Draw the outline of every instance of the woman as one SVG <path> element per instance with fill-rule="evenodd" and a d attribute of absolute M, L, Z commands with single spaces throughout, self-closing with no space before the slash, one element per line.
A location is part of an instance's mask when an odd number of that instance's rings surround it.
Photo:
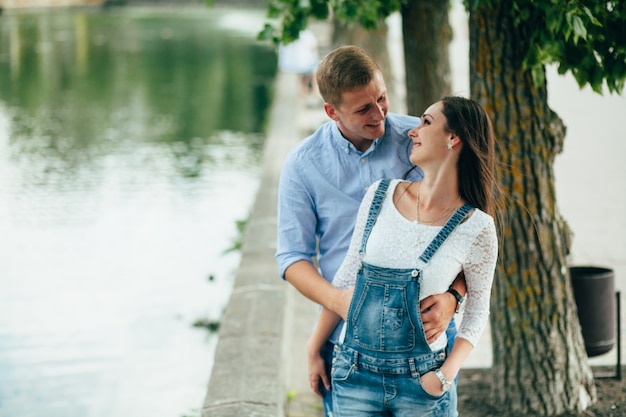
<path fill-rule="evenodd" d="M 336 416 L 456 416 L 456 388 L 453 382 L 465 360 L 486 326 L 489 313 L 489 302 L 498 249 L 496 230 L 492 215 L 494 203 L 494 136 L 490 120 L 483 108 L 475 101 L 459 97 L 447 97 L 429 107 L 421 118 L 421 124 L 408 133 L 413 142 L 410 160 L 423 169 L 424 179 L 420 182 L 408 182 L 403 180 L 379 181 L 371 186 L 361 204 L 349 251 L 333 282 L 337 290 L 336 297 L 344 302 L 343 319 L 347 318 L 339 344 L 335 348 L 332 370 L 332 391 Z M 424 334 L 418 307 L 420 300 L 432 294 L 445 292 L 461 270 L 465 275 L 468 290 L 463 319 L 450 354 L 446 354 L 447 341 L 444 334 L 429 345 Z M 320 379 L 330 389 L 319 353 L 322 345 L 341 318 L 325 308 L 308 343 L 309 377 L 313 390 Z"/>

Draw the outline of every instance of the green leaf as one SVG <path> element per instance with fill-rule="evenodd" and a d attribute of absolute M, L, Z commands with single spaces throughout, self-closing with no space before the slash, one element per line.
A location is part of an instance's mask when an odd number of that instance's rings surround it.
<path fill-rule="evenodd" d="M 531 68 L 539 64 L 539 52 L 538 48 L 536 44 L 531 44 L 533 45 L 530 45 L 529 49 L 524 59 L 523 65 L 527 68 Z"/>
<path fill-rule="evenodd" d="M 263 30 L 258 33 L 257 35 L 257 39 L 260 40 L 273 40 L 276 36 L 277 31 L 271 24 L 267 23 L 264 26 Z"/>
<path fill-rule="evenodd" d="M 591 23 L 599 27 L 602 27 L 602 25 L 600 21 L 594 16 L 589 8 L 585 6 L 582 7 L 582 8 L 584 12 L 589 18 Z"/>
<path fill-rule="evenodd" d="M 579 39 L 583 39 L 586 40 L 587 36 L 587 30 L 582 20 L 579 16 L 574 16 L 573 15 L 572 20 L 573 25 L 572 26 L 574 34 L 574 39 L 573 37 L 574 44 L 577 44 Z"/>
<path fill-rule="evenodd" d="M 541 65 L 536 65 L 531 68 L 531 73 L 533 81 L 536 87 L 537 86 L 541 86 L 544 84 L 545 80 L 545 71 L 543 66 Z"/>

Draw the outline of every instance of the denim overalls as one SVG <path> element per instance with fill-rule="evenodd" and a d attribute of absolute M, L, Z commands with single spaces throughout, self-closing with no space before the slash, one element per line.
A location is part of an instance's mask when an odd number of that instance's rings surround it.
<path fill-rule="evenodd" d="M 433 352 L 426 341 L 419 310 L 419 302 L 421 269 L 401 269 L 385 268 L 363 263 L 358 273 L 353 297 L 349 309 L 344 342 L 335 347 L 332 368 L 332 389 L 335 417 L 374 416 L 456 417 L 456 383 L 450 391 L 440 396 L 432 396 L 421 387 L 420 376 L 441 366 L 446 358 L 445 349 Z M 420 257 L 425 267 L 436 251 L 472 208 L 467 203 L 456 211 Z M 370 209 L 361 244 L 360 253 L 364 253 L 368 238 L 380 210 L 389 181 L 383 180 L 377 190 Z"/>

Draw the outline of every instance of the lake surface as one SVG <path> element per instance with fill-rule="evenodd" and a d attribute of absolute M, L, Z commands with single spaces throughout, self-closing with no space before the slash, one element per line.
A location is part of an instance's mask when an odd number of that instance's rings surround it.
<path fill-rule="evenodd" d="M 126 8 L 103 11 L 70 11 L 3 15 L 0 24 L 0 415 L 4 417 L 38 417 L 197 416 L 206 391 L 217 335 L 192 324 L 200 319 L 218 320 L 228 300 L 240 254 L 228 250 L 238 238 L 236 222 L 247 218 L 258 186 L 264 124 L 276 69 L 274 50 L 254 40 L 265 19 L 263 11 L 243 12 L 184 7 L 176 9 Z"/>

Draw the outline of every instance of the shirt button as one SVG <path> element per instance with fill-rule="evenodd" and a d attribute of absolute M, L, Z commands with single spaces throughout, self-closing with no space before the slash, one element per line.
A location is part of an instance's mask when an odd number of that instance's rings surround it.
<path fill-rule="evenodd" d="M 365 164 L 367 162 L 366 158 L 362 158 L 361 161 L 362 164 Z"/>

